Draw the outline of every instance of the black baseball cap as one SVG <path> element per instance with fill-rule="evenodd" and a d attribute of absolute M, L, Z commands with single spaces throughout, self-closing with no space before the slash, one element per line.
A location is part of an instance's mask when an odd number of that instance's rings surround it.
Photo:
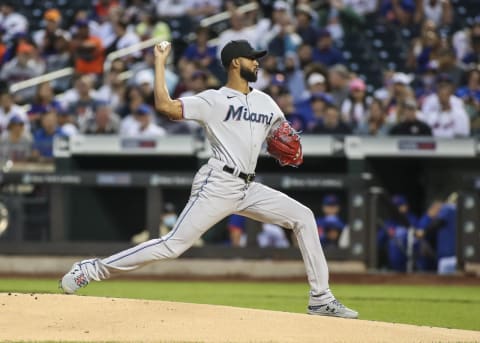
<path fill-rule="evenodd" d="M 268 51 L 264 50 L 255 50 L 250 44 L 247 40 L 232 40 L 224 46 L 221 52 L 221 60 L 222 64 L 226 69 L 230 65 L 231 61 L 236 58 L 241 57 L 258 59 L 266 55 Z"/>

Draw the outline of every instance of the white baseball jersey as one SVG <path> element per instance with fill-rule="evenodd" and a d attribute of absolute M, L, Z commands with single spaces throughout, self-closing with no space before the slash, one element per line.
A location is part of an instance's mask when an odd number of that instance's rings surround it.
<path fill-rule="evenodd" d="M 214 157 L 231 167 L 236 167 L 244 173 L 254 173 L 261 147 L 273 123 L 284 118 L 284 114 L 271 97 L 259 90 L 253 90 L 246 95 L 229 87 L 223 87 L 218 90 L 207 90 L 194 96 L 180 98 L 183 105 L 183 115 L 185 119 L 197 121 L 205 127 L 207 137 L 211 144 Z"/>

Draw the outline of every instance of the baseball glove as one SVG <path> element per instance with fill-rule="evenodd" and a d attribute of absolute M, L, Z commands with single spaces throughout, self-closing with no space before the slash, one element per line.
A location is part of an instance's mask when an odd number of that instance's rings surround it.
<path fill-rule="evenodd" d="M 303 160 L 302 145 L 301 147 L 300 137 L 297 132 L 293 129 L 287 121 L 282 121 L 278 124 L 273 126 L 266 140 L 267 144 L 267 150 L 273 157 L 277 159 L 282 166 L 287 166 L 287 165 L 296 167 L 302 164 Z"/>

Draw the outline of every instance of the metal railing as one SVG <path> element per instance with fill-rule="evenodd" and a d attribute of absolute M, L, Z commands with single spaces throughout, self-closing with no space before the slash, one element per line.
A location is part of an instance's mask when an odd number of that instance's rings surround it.
<path fill-rule="evenodd" d="M 72 75 L 74 72 L 74 68 L 68 67 L 58 70 L 42 75 L 26 80 L 15 83 L 11 85 L 9 89 L 11 93 L 14 93 L 21 90 L 31 87 L 35 86 L 42 83 L 52 81 L 59 78 Z"/>
<path fill-rule="evenodd" d="M 200 22 L 200 26 L 204 27 L 208 27 L 213 25 L 219 22 L 229 19 L 231 15 L 229 11 L 226 11 L 219 13 L 203 19 Z M 259 8 L 257 3 L 253 2 L 239 7 L 237 9 L 238 12 L 243 14 L 252 11 L 256 10 Z"/>

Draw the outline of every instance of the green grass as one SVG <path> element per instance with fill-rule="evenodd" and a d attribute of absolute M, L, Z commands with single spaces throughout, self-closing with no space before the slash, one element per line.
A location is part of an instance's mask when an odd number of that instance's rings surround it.
<path fill-rule="evenodd" d="M 337 298 L 350 307 L 359 311 L 361 319 L 474 330 L 480 330 L 480 286 L 406 286 L 380 285 L 332 285 L 332 289 Z M 197 303 L 213 304 L 291 312 L 305 313 L 308 296 L 308 287 L 306 283 L 258 282 L 195 282 L 110 280 L 102 283 L 93 282 L 86 288 L 79 291 L 80 295 L 150 299 Z M 57 281 L 49 279 L 0 279 L 0 292 L 49 293 L 58 293 Z"/>

